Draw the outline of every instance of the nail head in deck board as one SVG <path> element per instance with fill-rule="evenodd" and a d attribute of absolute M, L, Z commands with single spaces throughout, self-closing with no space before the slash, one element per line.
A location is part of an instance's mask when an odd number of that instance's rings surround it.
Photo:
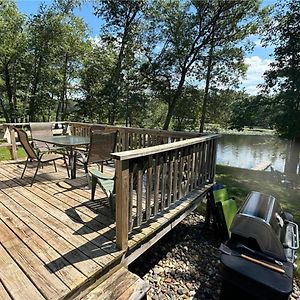
<path fill-rule="evenodd" d="M 20 300 L 29 299 L 34 300 L 43 300 L 45 299 L 24 273 L 15 262 L 9 255 L 2 245 L 0 243 L 0 262 L 1 276 L 1 280 L 6 288 L 10 293 L 14 300 Z"/>

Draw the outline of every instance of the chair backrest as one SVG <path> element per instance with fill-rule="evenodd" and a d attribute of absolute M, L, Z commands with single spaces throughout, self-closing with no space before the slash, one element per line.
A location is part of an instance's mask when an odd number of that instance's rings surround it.
<path fill-rule="evenodd" d="M 117 140 L 118 130 L 106 132 L 105 131 L 100 129 L 100 130 L 92 127 L 90 133 L 90 144 L 89 148 L 88 159 L 87 158 L 88 163 L 98 162 L 102 162 L 107 161 L 111 159 L 111 155 L 110 154 L 115 151 L 116 144 Z"/>
<path fill-rule="evenodd" d="M 28 124 L 30 125 L 31 136 L 34 140 L 34 138 L 42 137 L 53 136 L 52 125 L 52 123 L 48 122 L 36 122 Z M 34 145 L 38 148 L 40 149 L 47 148 L 46 143 L 37 141 L 34 141 Z"/>
<path fill-rule="evenodd" d="M 222 189 L 215 190 L 213 191 L 214 201 L 217 202 L 223 202 L 229 199 L 228 193 L 226 188 L 220 188 Z"/>
<path fill-rule="evenodd" d="M 30 127 L 32 138 L 46 136 L 51 136 L 53 135 L 52 128 L 52 123 L 48 122 L 33 122 L 35 123 L 30 123 Z"/>
<path fill-rule="evenodd" d="M 28 137 L 27 133 L 24 130 L 15 128 L 13 129 L 17 132 L 19 140 L 29 158 L 34 159 L 38 159 L 38 157 L 36 153 L 30 143 Z"/>

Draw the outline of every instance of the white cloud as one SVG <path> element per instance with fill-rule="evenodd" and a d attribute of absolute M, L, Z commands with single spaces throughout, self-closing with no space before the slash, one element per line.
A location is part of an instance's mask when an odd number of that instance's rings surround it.
<path fill-rule="evenodd" d="M 245 62 L 248 66 L 247 75 L 246 73 L 246 78 L 242 80 L 242 87 L 244 87 L 247 93 L 252 94 L 252 95 L 257 94 L 258 90 L 257 85 L 262 83 L 264 82 L 263 73 L 269 68 L 269 64 L 273 61 L 270 59 L 262 59 L 261 57 L 257 56 L 253 56 L 245 58 Z"/>

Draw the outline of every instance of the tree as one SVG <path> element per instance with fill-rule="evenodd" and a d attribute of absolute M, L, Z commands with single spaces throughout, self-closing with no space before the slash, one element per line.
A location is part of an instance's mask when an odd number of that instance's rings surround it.
<path fill-rule="evenodd" d="M 270 112 L 271 112 L 273 121 L 278 134 L 291 140 L 290 150 L 288 154 L 293 153 L 292 157 L 288 157 L 286 160 L 292 162 L 287 164 L 286 172 L 294 172 L 299 161 L 300 143 L 300 51 L 300 0 L 289 0 L 287 1 L 278 3 L 273 22 L 269 24 L 267 37 L 264 42 L 275 45 L 274 56 L 275 61 L 270 64 L 270 69 L 265 74 L 265 80 L 264 91 L 267 95 L 273 93 L 273 100 Z"/>
<path fill-rule="evenodd" d="M 0 1 L 0 80 L 0 107 L 7 122 L 13 122 L 17 121 L 18 113 L 18 102 L 19 86 L 21 79 L 21 72 L 23 65 L 24 54 L 26 50 L 27 39 L 26 34 L 24 31 L 25 19 L 18 11 L 15 3 L 10 1 Z"/>
<path fill-rule="evenodd" d="M 29 44 L 27 73 L 31 75 L 28 77 L 29 103 L 28 112 L 30 121 L 43 120 L 48 120 L 56 109 L 56 120 L 66 118 L 69 104 L 69 97 L 72 93 L 74 84 L 78 79 L 78 70 L 81 66 L 81 61 L 84 54 L 87 41 L 87 29 L 85 23 L 79 18 L 74 16 L 73 10 L 72 1 L 57 1 L 50 7 L 41 6 L 37 14 L 32 17 L 28 25 Z"/>
<path fill-rule="evenodd" d="M 120 107 L 126 102 L 123 94 L 127 87 L 126 79 L 126 75 L 135 63 L 135 52 L 138 52 L 137 40 L 136 40 L 139 29 L 140 20 L 143 6 L 145 5 L 146 0 L 135 0 L 129 1 L 117 0 L 113 1 L 109 0 L 98 0 L 94 7 L 96 15 L 103 18 L 105 20 L 105 24 L 103 30 L 102 38 L 113 45 L 117 53 L 114 69 L 112 71 L 109 79 L 106 83 L 103 89 L 103 97 L 106 97 L 108 102 L 110 103 L 108 115 L 109 124 L 114 124 L 120 111 Z"/>
<path fill-rule="evenodd" d="M 259 11 L 259 5 L 258 1 L 228 1 L 224 0 L 220 1 L 183 1 L 175 0 L 171 1 L 159 0 L 153 0 L 152 9 L 147 13 L 148 28 L 146 35 L 147 42 L 145 48 L 146 56 L 148 60 L 143 67 L 143 71 L 145 75 L 152 79 L 153 89 L 161 93 L 161 98 L 168 104 L 168 110 L 163 128 L 168 129 L 178 101 L 187 82 L 193 80 L 195 68 L 199 68 L 199 63 L 207 53 L 212 52 L 219 45 L 232 41 L 236 42 L 239 41 L 256 27 L 254 21 Z"/>

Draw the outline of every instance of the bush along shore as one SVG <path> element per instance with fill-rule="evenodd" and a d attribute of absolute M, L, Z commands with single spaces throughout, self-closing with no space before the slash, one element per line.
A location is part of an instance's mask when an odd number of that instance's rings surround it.
<path fill-rule="evenodd" d="M 219 299 L 221 290 L 221 284 L 222 280 L 220 272 L 220 251 L 218 250 L 220 242 L 212 230 L 204 227 L 204 217 L 197 212 L 193 212 L 179 224 L 175 228 L 137 260 L 129 266 L 129 269 L 144 279 L 150 285 L 150 289 L 148 293 L 148 298 L 156 300 L 170 299 L 174 300 L 179 299 Z M 294 290 L 291 299 L 300 299 L 300 291 L 295 281 Z"/>

